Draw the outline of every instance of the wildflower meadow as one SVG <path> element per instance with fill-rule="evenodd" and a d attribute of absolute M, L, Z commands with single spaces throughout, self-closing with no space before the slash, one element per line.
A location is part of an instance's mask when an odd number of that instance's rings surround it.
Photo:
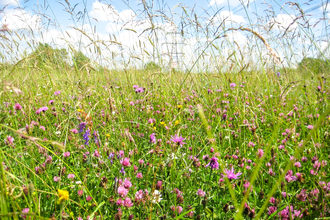
<path fill-rule="evenodd" d="M 0 74 L 0 219 L 70 219 L 74 220 L 129 219 L 279 219 L 283 220 L 302 219 L 330 219 L 330 106 L 330 61 L 327 54 L 329 48 L 327 3 L 315 1 L 301 2 L 273 1 L 269 3 L 261 1 L 206 1 L 197 6 L 153 1 L 121 2 L 91 1 L 25 2 L 7 0 L 0 4 Z M 73 25 L 66 25 L 62 13 L 68 14 L 67 20 Z M 102 21 L 107 34 L 101 32 Z"/>

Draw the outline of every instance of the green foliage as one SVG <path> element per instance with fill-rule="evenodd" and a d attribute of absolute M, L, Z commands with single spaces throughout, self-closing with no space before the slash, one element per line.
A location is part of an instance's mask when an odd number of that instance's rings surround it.
<path fill-rule="evenodd" d="M 303 58 L 301 62 L 298 64 L 298 68 L 300 71 L 315 74 L 319 74 L 327 72 L 329 72 L 330 68 L 330 60 L 323 60 L 323 59 L 307 57 L 308 58 Z"/>
<path fill-rule="evenodd" d="M 89 63 L 90 63 L 90 58 L 89 58 L 86 56 L 80 51 L 76 51 L 75 53 L 74 51 L 73 60 L 74 64 L 73 65 L 79 70 L 85 65 Z"/>
<path fill-rule="evenodd" d="M 47 67 L 48 66 L 55 66 L 58 68 L 62 68 L 65 66 L 67 66 L 68 54 L 66 50 L 67 49 L 56 49 L 50 46 L 49 44 L 45 43 L 46 44 L 39 43 L 38 47 L 28 56 L 32 59 L 31 60 L 32 64 L 42 69 Z"/>
<path fill-rule="evenodd" d="M 159 65 L 152 61 L 147 63 L 146 63 L 144 67 L 145 70 L 157 70 L 161 69 Z"/>

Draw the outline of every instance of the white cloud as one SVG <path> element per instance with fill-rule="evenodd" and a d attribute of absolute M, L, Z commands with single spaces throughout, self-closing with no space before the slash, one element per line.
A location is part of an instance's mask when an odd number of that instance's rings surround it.
<path fill-rule="evenodd" d="M 231 31 L 233 32 L 229 32 L 225 35 L 227 35 L 226 38 L 227 39 L 231 41 L 235 41 L 239 44 L 241 45 L 246 43 L 247 41 L 247 37 L 242 34 L 241 32 L 237 31 Z"/>
<path fill-rule="evenodd" d="M 229 11 L 223 11 L 219 13 L 219 14 L 212 18 L 211 22 L 216 23 L 220 23 L 224 21 L 227 22 L 240 23 L 244 23 L 246 22 L 244 18 L 242 16 L 238 15 L 234 15 L 233 12 Z"/>
<path fill-rule="evenodd" d="M 30 13 L 22 9 L 17 10 L 11 9 L 9 9 L 5 11 L 0 23 L 3 24 L 1 25 L 7 24 L 9 29 L 11 30 L 24 29 L 29 29 L 36 30 L 40 28 L 41 26 L 41 18 L 37 15 L 33 15 Z"/>
<path fill-rule="evenodd" d="M 242 1 L 245 5 L 250 3 L 256 0 L 230 0 L 229 2 L 226 0 L 211 0 L 210 2 L 210 6 L 219 5 L 229 4 L 228 3 L 232 6 L 237 6 L 241 4 L 242 4 Z"/>
<path fill-rule="evenodd" d="M 122 12 L 118 12 L 113 6 L 95 1 L 92 6 L 92 10 L 90 13 L 91 16 L 99 21 L 105 21 L 122 22 L 126 22 L 131 20 L 136 16 L 134 12 L 131 10 L 123 10 Z"/>
<path fill-rule="evenodd" d="M 298 26 L 297 23 L 293 22 L 296 17 L 293 15 L 282 14 L 278 14 L 276 18 L 271 19 L 269 23 L 269 26 L 273 26 L 273 28 L 274 28 L 281 31 L 285 31 L 285 30 L 289 31 L 289 32 L 294 30 Z"/>
<path fill-rule="evenodd" d="M 0 5 L 9 5 L 18 6 L 19 4 L 19 0 L 0 0 Z"/>

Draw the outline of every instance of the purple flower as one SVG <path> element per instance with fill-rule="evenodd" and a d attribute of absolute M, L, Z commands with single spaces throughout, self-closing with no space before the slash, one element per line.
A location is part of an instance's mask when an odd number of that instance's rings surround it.
<path fill-rule="evenodd" d="M 235 83 L 231 83 L 230 86 L 232 88 L 236 87 L 236 84 Z"/>
<path fill-rule="evenodd" d="M 173 142 L 178 144 L 176 145 L 180 145 L 182 148 L 183 144 L 187 144 L 184 142 L 182 142 L 186 139 L 181 136 L 179 136 L 175 134 L 175 136 L 171 136 L 172 139 L 170 140 Z"/>
<path fill-rule="evenodd" d="M 206 167 L 209 167 L 210 165 L 211 169 L 219 169 L 219 167 L 218 158 L 214 157 L 212 157 L 209 163 L 209 164 L 206 165 Z"/>
<path fill-rule="evenodd" d="M 87 122 L 86 124 L 86 122 L 83 122 L 79 124 L 79 133 L 82 133 L 86 127 Z"/>
<path fill-rule="evenodd" d="M 70 179 L 74 179 L 75 177 L 75 175 L 73 174 L 68 174 L 67 178 Z"/>
<path fill-rule="evenodd" d="M 16 103 L 14 107 L 15 110 L 21 110 L 22 108 L 22 106 L 18 103 Z"/>
<path fill-rule="evenodd" d="M 94 142 L 97 144 L 98 143 L 98 139 L 97 138 L 98 133 L 99 132 L 95 131 L 93 133 L 94 138 Z"/>
<path fill-rule="evenodd" d="M 60 94 L 62 92 L 58 91 L 55 91 L 54 94 L 55 96 Z"/>
<path fill-rule="evenodd" d="M 156 143 L 157 139 L 156 141 L 155 133 L 152 133 L 150 136 L 150 143 Z"/>
<path fill-rule="evenodd" d="M 22 211 L 22 213 L 28 213 L 29 212 L 29 208 L 24 208 Z M 24 219 L 26 219 L 27 216 L 22 214 L 21 213 L 21 217 Z"/>
<path fill-rule="evenodd" d="M 276 74 L 279 79 L 281 74 L 282 73 L 278 72 L 276 73 Z"/>
<path fill-rule="evenodd" d="M 84 134 L 83 137 L 83 138 L 85 141 L 85 145 L 89 146 L 90 135 L 90 131 L 91 130 L 87 129 Z"/>
<path fill-rule="evenodd" d="M 120 174 L 121 172 L 124 176 L 125 175 L 125 171 L 123 166 L 120 171 Z"/>
<path fill-rule="evenodd" d="M 260 159 L 264 154 L 264 151 L 262 149 L 258 149 L 258 153 L 257 154 Z"/>
<path fill-rule="evenodd" d="M 203 197 L 204 197 L 206 193 L 201 189 L 198 189 L 197 194 L 198 196 Z"/>
<path fill-rule="evenodd" d="M 140 87 L 136 88 L 135 91 L 136 93 L 140 93 L 144 92 L 144 88 Z"/>
<path fill-rule="evenodd" d="M 296 181 L 297 179 L 297 177 L 293 176 L 293 171 L 291 170 L 290 169 L 285 177 L 286 181 L 289 182 Z"/>
<path fill-rule="evenodd" d="M 71 129 L 70 131 L 75 134 L 79 133 L 78 132 L 78 130 L 74 128 L 75 129 Z"/>
<path fill-rule="evenodd" d="M 277 211 L 277 207 L 275 206 L 270 206 L 268 209 L 268 215 L 270 215 Z"/>
<path fill-rule="evenodd" d="M 43 107 L 39 108 L 36 112 L 36 114 L 41 114 L 39 113 L 44 112 L 48 110 L 48 107 Z"/>
<path fill-rule="evenodd" d="M 234 179 L 238 179 L 239 177 L 239 176 L 243 173 L 239 172 L 236 174 L 234 173 L 234 169 L 232 166 L 231 170 L 225 169 L 224 171 L 227 176 L 228 179 L 230 180 Z"/>

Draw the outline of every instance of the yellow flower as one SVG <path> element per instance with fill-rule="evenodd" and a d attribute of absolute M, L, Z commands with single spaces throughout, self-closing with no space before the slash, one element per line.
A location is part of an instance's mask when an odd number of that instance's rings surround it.
<path fill-rule="evenodd" d="M 85 111 L 81 109 L 77 109 L 78 112 L 83 112 Z"/>
<path fill-rule="evenodd" d="M 153 127 L 154 130 L 156 130 L 156 127 Z"/>
<path fill-rule="evenodd" d="M 106 133 L 106 137 L 110 137 L 110 136 L 109 132 L 107 135 Z"/>
<path fill-rule="evenodd" d="M 69 192 L 66 190 L 62 190 L 58 189 L 58 198 L 59 196 L 58 204 L 59 204 L 63 201 L 69 200 Z"/>
<path fill-rule="evenodd" d="M 177 105 L 177 108 L 181 109 L 182 107 L 182 105 Z"/>
<path fill-rule="evenodd" d="M 175 126 L 179 124 L 181 122 L 178 120 L 176 120 L 174 124 Z"/>
<path fill-rule="evenodd" d="M 165 122 L 163 121 L 160 122 L 161 125 L 165 125 Z"/>

